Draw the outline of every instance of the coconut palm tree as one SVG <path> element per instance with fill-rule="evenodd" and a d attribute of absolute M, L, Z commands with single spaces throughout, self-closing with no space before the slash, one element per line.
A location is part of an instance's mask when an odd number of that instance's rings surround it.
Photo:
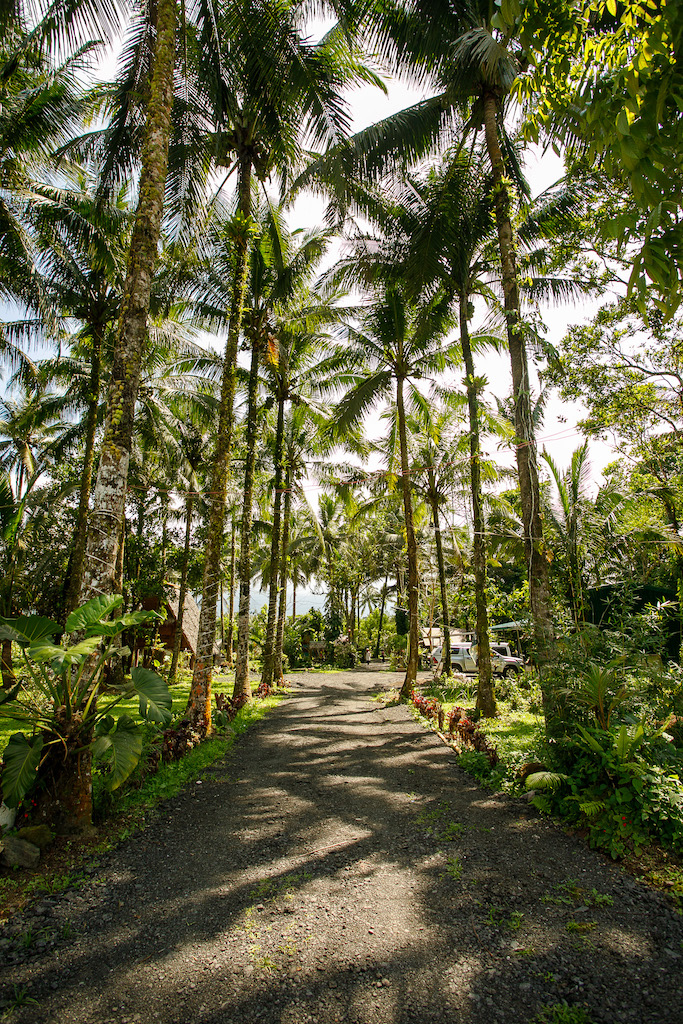
<path fill-rule="evenodd" d="M 271 686 L 274 678 L 275 652 L 277 641 L 278 599 L 282 577 L 281 573 L 283 506 L 287 491 L 285 484 L 285 430 L 287 409 L 293 405 L 307 410 L 309 415 L 314 417 L 321 412 L 320 401 L 335 383 L 327 375 L 324 354 L 329 344 L 327 328 L 338 321 L 341 310 L 335 305 L 339 293 L 320 291 L 306 287 L 306 282 L 327 244 L 327 234 L 314 233 L 298 247 L 293 246 L 283 263 L 280 257 L 280 289 L 288 288 L 287 279 L 298 284 L 291 292 L 289 301 L 275 307 L 271 336 L 273 343 L 264 367 L 264 384 L 276 409 L 276 425 L 274 433 L 272 453 L 274 468 L 268 616 L 263 656 L 262 685 Z M 317 519 L 313 517 L 312 521 L 317 527 Z"/>
<path fill-rule="evenodd" d="M 563 473 L 549 453 L 544 450 L 541 457 L 549 467 L 556 490 L 556 500 L 551 502 L 547 510 L 552 530 L 556 535 L 565 556 L 569 599 L 575 626 L 578 631 L 585 620 L 586 596 L 582 568 L 585 557 L 585 539 L 582 535 L 582 520 L 587 504 L 586 486 L 589 478 L 588 442 L 586 441 L 573 452 L 570 465 Z"/>
<path fill-rule="evenodd" d="M 115 15 L 116 5 L 81 4 L 56 1 L 52 4 L 4 3 L 0 18 L 0 295 L 5 300 L 15 300 L 38 316 L 33 328 L 43 328 L 54 320 L 50 306 L 42 294 L 40 275 L 35 272 L 40 250 L 30 223 L 31 213 L 37 204 L 47 205 L 51 198 L 43 192 L 46 175 L 54 166 L 53 153 L 77 133 L 90 104 L 82 84 L 83 74 L 97 44 L 90 42 L 116 26 L 104 24 L 108 15 Z M 22 356 L 15 348 L 12 325 L 5 325 L 0 338 L 0 347 L 12 361 Z M 93 37 L 83 31 L 83 22 L 91 21 L 98 5 L 101 18 L 100 28 Z"/>
<path fill-rule="evenodd" d="M 95 199 L 96 173 L 81 170 L 74 173 L 72 180 L 59 189 L 43 187 L 42 192 L 49 201 L 39 204 L 32 219 L 37 245 L 40 251 L 39 265 L 43 282 L 42 293 L 61 321 L 76 321 L 80 326 L 66 338 L 62 335 L 59 341 L 68 343 L 71 352 L 65 360 L 62 356 L 41 366 L 41 376 L 56 382 L 57 376 L 65 386 L 63 413 L 67 412 L 67 395 L 71 413 L 85 409 L 83 466 L 80 481 L 79 501 L 65 602 L 66 616 L 77 606 L 82 583 L 96 434 L 101 401 L 102 364 L 111 361 L 111 352 L 105 353 L 105 342 L 109 341 L 119 314 L 125 276 L 125 261 L 130 235 L 130 215 L 126 187 L 122 188 L 111 205 Z"/>
<path fill-rule="evenodd" d="M 237 211 L 233 220 L 234 264 L 219 421 L 211 486 L 213 498 L 207 534 L 206 565 L 196 662 L 187 714 L 202 733 L 210 729 L 210 691 L 218 573 L 232 429 L 236 360 L 248 270 L 248 257 L 255 230 L 252 214 L 252 183 L 275 172 L 284 181 L 302 158 L 304 140 L 326 145 L 338 144 L 347 132 L 349 114 L 341 91 L 345 85 L 374 79 L 361 63 L 340 29 L 334 29 L 315 45 L 305 39 L 300 24 L 300 9 L 286 0 L 259 4 L 253 18 L 245 21 L 242 10 L 227 4 L 217 22 L 223 40 L 221 49 L 198 50 L 200 79 L 209 85 L 203 96 L 205 120 L 209 123 L 213 159 L 228 172 L 236 170 Z"/>
<path fill-rule="evenodd" d="M 300 187 L 316 177 L 334 191 L 333 208 L 341 218 L 352 205 L 371 217 L 380 203 L 378 189 L 372 187 L 390 172 L 422 159 L 428 154 L 462 144 L 464 120 L 471 136 L 483 132 L 492 186 L 489 194 L 494 216 L 501 273 L 504 315 L 512 375 L 516 436 L 516 454 L 530 582 L 531 607 L 537 659 L 542 662 L 553 656 L 555 645 L 541 511 L 527 350 L 529 331 L 521 313 L 517 247 L 513 227 L 513 214 L 517 189 L 524 191 L 517 154 L 504 130 L 505 116 L 513 100 L 513 84 L 527 64 L 514 3 L 501 7 L 486 0 L 457 0 L 447 5 L 374 5 L 365 18 L 366 33 L 380 46 L 392 68 L 420 78 L 431 94 L 424 100 L 359 133 L 306 170 L 297 183 Z"/>
<path fill-rule="evenodd" d="M 406 398 L 409 408 L 425 405 L 429 400 L 420 389 L 417 381 L 442 371 L 454 352 L 443 340 L 451 325 L 447 304 L 437 298 L 419 305 L 409 303 L 394 277 L 395 268 L 387 268 L 387 283 L 376 294 L 373 304 L 358 311 L 358 324 L 346 324 L 347 341 L 337 352 L 331 366 L 335 363 L 346 390 L 336 409 L 333 422 L 339 434 L 358 423 L 366 413 L 383 401 L 390 401 L 397 428 L 408 566 L 409 653 L 406 675 L 401 691 L 403 699 L 409 696 L 416 678 L 418 663 L 418 558 L 413 517 L 408 444 Z"/>
<path fill-rule="evenodd" d="M 146 339 L 152 287 L 162 227 L 173 99 L 173 74 L 176 48 L 177 0 L 159 0 L 155 8 L 156 19 L 152 63 L 141 156 L 138 201 L 130 243 L 122 309 L 113 356 L 113 365 L 107 400 L 107 413 L 93 500 L 85 562 L 83 599 L 113 593 L 121 524 L 123 516 L 136 401 Z"/>
<path fill-rule="evenodd" d="M 414 485 L 429 505 L 434 533 L 442 612 L 444 638 L 442 650 L 443 674 L 451 676 L 450 649 L 450 620 L 441 526 L 442 507 L 448 505 L 456 478 L 462 473 L 462 455 L 457 452 L 457 442 L 461 427 L 454 416 L 454 409 L 436 407 L 419 413 L 408 423 L 412 439 L 411 450 L 415 466 Z"/>
<path fill-rule="evenodd" d="M 479 666 L 483 702 L 493 708 L 492 700 L 483 694 L 492 694 L 486 600 L 486 535 L 481 476 L 481 435 L 483 418 L 490 430 L 499 431 L 505 422 L 484 412 L 480 397 L 486 380 L 475 373 L 474 352 L 490 347 L 499 348 L 502 341 L 494 331 L 470 333 L 474 296 L 484 297 L 494 313 L 500 273 L 494 245 L 493 177 L 487 170 L 483 152 L 462 153 L 458 148 L 425 174 L 411 176 L 391 214 L 400 218 L 405 236 L 405 276 L 415 290 L 444 287 L 457 304 L 469 421 L 470 465 L 474 539 L 472 557 L 475 580 Z M 516 225 L 526 275 L 524 297 L 563 299 L 578 287 L 578 282 L 545 273 L 543 240 L 571 221 L 581 197 L 575 188 L 554 187 L 524 210 L 524 215 Z"/>
<path fill-rule="evenodd" d="M 251 575 L 251 548 L 253 485 L 258 423 L 256 405 L 260 361 L 279 364 L 281 354 L 275 332 L 279 335 L 293 327 L 288 321 L 295 309 L 300 318 L 302 295 L 327 245 L 327 233 L 313 232 L 297 244 L 287 229 L 280 211 L 267 205 L 261 217 L 263 227 L 258 241 L 252 249 L 250 274 L 244 332 L 251 349 L 251 366 L 249 375 L 246 434 L 245 473 L 241 526 L 239 571 L 240 587 L 237 657 L 235 673 L 235 699 L 242 701 L 250 698 L 248 651 L 249 645 L 249 599 Z M 271 656 L 267 637 L 264 663 Z M 271 552 L 271 571 L 278 569 L 277 560 L 273 561 Z M 279 524 L 272 531 L 278 545 Z M 266 375 L 272 380 L 279 375 L 275 372 Z M 283 427 L 280 421 L 280 403 L 278 399 L 278 423 Z M 294 380 L 289 376 L 288 387 L 293 388 Z M 281 466 L 277 466 L 275 475 L 281 475 Z"/>

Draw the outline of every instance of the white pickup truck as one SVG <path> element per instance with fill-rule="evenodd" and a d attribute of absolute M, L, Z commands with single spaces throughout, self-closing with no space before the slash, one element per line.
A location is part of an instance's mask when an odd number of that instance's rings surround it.
<path fill-rule="evenodd" d="M 495 675 L 505 676 L 522 673 L 523 668 L 523 659 L 512 654 L 510 646 L 504 643 L 492 643 L 491 648 L 491 660 L 492 670 Z M 469 643 L 457 643 L 451 647 L 451 666 L 453 670 L 465 673 L 477 673 L 477 649 L 476 645 Z M 435 669 L 442 661 L 442 648 L 438 647 L 432 653 L 432 665 Z"/>

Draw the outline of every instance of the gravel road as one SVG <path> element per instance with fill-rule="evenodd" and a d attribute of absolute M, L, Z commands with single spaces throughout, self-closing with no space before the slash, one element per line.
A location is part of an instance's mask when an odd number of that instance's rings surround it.
<path fill-rule="evenodd" d="M 645 888 L 582 843 L 539 817 L 523 802 L 486 792 L 459 768 L 453 752 L 413 719 L 406 707 L 378 705 L 371 696 L 401 677 L 360 671 L 291 676 L 292 695 L 241 738 L 227 759 L 158 810 L 147 828 L 94 866 L 84 887 L 46 898 L 7 925 L 0 936 L 1 990 L 11 1021 L 23 1024 L 253 1024 L 427 1024 L 432 1022 L 529 1024 L 543 1007 L 562 1003 L 583 1008 L 594 1024 L 676 1024 L 683 1021 L 681 965 L 683 921 L 666 898 Z"/>

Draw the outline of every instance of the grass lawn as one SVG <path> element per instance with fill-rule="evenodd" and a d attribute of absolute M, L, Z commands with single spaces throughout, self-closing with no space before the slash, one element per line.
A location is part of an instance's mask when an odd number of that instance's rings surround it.
<path fill-rule="evenodd" d="M 171 688 L 173 702 L 172 711 L 174 721 L 182 717 L 189 696 L 191 680 L 191 673 L 187 670 L 179 673 L 179 682 Z M 0 757 L 12 733 L 21 731 L 30 732 L 31 728 L 30 723 L 10 718 L 3 714 L 4 709 L 0 706 Z M 135 719 L 139 719 L 139 698 L 136 696 L 116 703 L 109 712 L 116 719 L 123 714 L 127 714 Z M 212 687 L 213 693 L 232 693 L 234 676 L 232 672 L 216 672 L 213 677 Z M 105 708 L 109 698 L 105 694 L 100 700 L 100 707 Z"/>

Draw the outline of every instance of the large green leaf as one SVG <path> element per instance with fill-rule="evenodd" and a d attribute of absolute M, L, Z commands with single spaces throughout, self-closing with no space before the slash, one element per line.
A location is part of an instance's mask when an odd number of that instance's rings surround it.
<path fill-rule="evenodd" d="M 14 700 L 17 696 L 23 685 L 20 679 L 11 689 L 0 693 L 0 706 L 1 706 Z"/>
<path fill-rule="evenodd" d="M 580 725 L 577 726 L 583 738 L 584 742 L 589 748 L 590 750 L 599 755 L 604 755 L 604 750 L 597 740 Z"/>
<path fill-rule="evenodd" d="M 54 673 L 61 675 L 74 664 L 80 664 L 97 650 L 99 643 L 99 637 L 85 638 L 77 644 L 67 649 L 60 646 L 43 642 L 31 644 L 28 654 L 35 662 L 40 663 L 50 662 Z"/>
<path fill-rule="evenodd" d="M 163 620 L 164 616 L 158 612 L 151 610 L 139 610 L 127 613 L 115 619 L 105 623 L 99 623 L 86 629 L 86 635 L 93 635 L 96 631 L 98 635 L 111 637 L 121 633 L 124 629 L 146 623 L 155 620 Z"/>
<path fill-rule="evenodd" d="M 143 741 L 142 732 L 139 726 L 127 715 L 121 715 L 117 721 L 115 729 L 103 735 L 98 736 L 92 745 L 93 755 L 96 759 L 105 759 L 109 762 L 111 770 L 107 776 L 107 784 L 109 789 L 113 790 L 117 789 L 133 770 L 139 761 L 142 751 Z"/>
<path fill-rule="evenodd" d="M 3 801 L 10 807 L 17 807 L 22 798 L 29 790 L 35 781 L 37 769 L 40 761 L 43 744 L 43 738 L 39 735 L 29 740 L 23 733 L 16 733 L 11 736 L 3 753 L 4 765 L 2 776 Z"/>
<path fill-rule="evenodd" d="M 566 775 L 543 770 L 528 775 L 525 781 L 525 785 L 528 790 L 547 790 L 554 791 L 568 779 Z"/>
<path fill-rule="evenodd" d="M 88 633 L 100 623 L 102 619 L 122 604 L 123 599 L 122 595 L 100 595 L 73 611 L 67 619 L 65 629 L 67 633 L 77 632 L 86 630 Z"/>
<path fill-rule="evenodd" d="M 140 714 L 144 719 L 166 725 L 171 723 L 172 696 L 164 680 L 156 673 L 148 669 L 139 667 L 133 669 L 131 675 L 133 688 L 140 698 Z"/>
<path fill-rule="evenodd" d="M 43 616 L 20 616 L 16 618 L 0 618 L 0 640 L 9 639 L 24 647 L 30 644 L 46 638 L 51 638 L 63 631 L 63 627 L 58 623 Z"/>
<path fill-rule="evenodd" d="M 625 761 L 630 751 L 631 742 L 626 725 L 622 724 L 618 735 L 615 744 L 616 753 L 620 760 Z"/>

